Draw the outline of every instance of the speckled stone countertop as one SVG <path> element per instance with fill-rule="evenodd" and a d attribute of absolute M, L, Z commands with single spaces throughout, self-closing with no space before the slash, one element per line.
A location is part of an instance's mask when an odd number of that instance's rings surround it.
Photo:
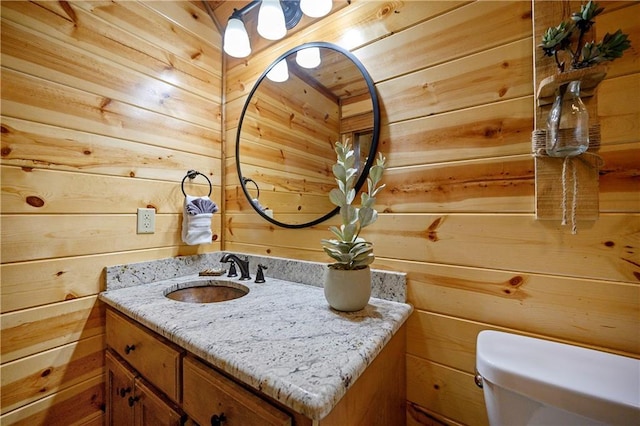
<path fill-rule="evenodd" d="M 175 264 L 169 266 L 171 279 L 158 280 L 158 272 L 151 272 L 168 265 L 143 263 L 107 268 L 107 290 L 99 296 L 104 302 L 232 376 L 298 412 L 317 420 L 327 415 L 407 319 L 412 309 L 410 305 L 372 297 L 367 307 L 359 312 L 343 313 L 330 309 L 320 288 L 310 283 L 302 284 L 266 275 L 266 283 L 260 284 L 223 277 L 200 277 L 196 274 L 177 276 Z M 199 304 L 175 301 L 165 297 L 166 293 L 195 281 L 205 283 L 213 279 L 232 281 L 248 287 L 250 292 L 241 298 L 220 303 Z M 394 294 L 404 292 L 404 274 L 396 274 L 402 288 L 386 289 Z M 201 259 L 181 259 L 182 263 L 201 269 Z M 219 252 L 206 260 L 207 267 L 220 266 L 209 261 L 221 258 Z M 307 270 L 311 262 L 303 262 Z M 272 262 L 281 261 L 273 257 Z"/>

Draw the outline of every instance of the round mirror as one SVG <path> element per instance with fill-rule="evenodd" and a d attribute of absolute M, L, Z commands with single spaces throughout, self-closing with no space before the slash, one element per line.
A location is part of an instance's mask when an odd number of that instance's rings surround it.
<path fill-rule="evenodd" d="M 269 222 L 288 228 L 300 228 L 315 225 L 338 213 L 338 208 L 330 202 L 328 194 L 336 185 L 332 170 L 336 161 L 335 142 L 349 140 L 355 152 L 359 171 L 356 190 L 360 189 L 366 180 L 369 169 L 375 158 L 379 134 L 380 121 L 379 104 L 373 81 L 360 61 L 348 51 L 331 43 L 313 42 L 293 48 L 275 60 L 261 75 L 247 98 L 240 117 L 236 143 L 236 166 L 242 189 L 254 210 Z"/>

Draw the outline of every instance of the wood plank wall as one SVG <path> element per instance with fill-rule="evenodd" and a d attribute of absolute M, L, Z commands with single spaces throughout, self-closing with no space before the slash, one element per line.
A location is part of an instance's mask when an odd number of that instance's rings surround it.
<path fill-rule="evenodd" d="M 604 167 L 600 181 L 600 220 L 580 225 L 575 237 L 556 223 L 535 221 L 533 210 L 533 162 L 529 154 L 534 118 L 532 8 L 529 2 L 474 1 L 384 2 L 358 0 L 246 61 L 230 61 L 223 83 L 219 34 L 198 4 L 183 2 L 2 2 L 2 211 L 1 418 L 2 424 L 102 424 L 104 312 L 95 295 L 103 288 L 103 266 L 221 249 L 326 261 L 318 242 L 328 235 L 328 223 L 304 230 L 277 229 L 253 213 L 238 194 L 233 145 L 239 113 L 253 82 L 273 59 L 296 44 L 319 40 L 334 42 L 353 51 L 373 75 L 383 108 L 381 150 L 388 156 L 387 189 L 380 199 L 381 219 L 365 235 L 376 243 L 377 267 L 409 273 L 409 299 L 416 309 L 409 321 L 407 364 L 409 424 L 486 424 L 482 396 L 472 380 L 477 332 L 489 328 L 528 334 L 639 357 L 639 260 L 638 155 L 640 148 L 640 113 L 638 109 L 640 28 L 637 21 L 640 5 L 633 1 L 607 2 L 606 14 L 598 19 L 598 33 L 620 27 L 631 34 L 634 48 L 614 63 L 599 90 L 597 111 L 603 130 Z M 190 167 L 206 173 L 214 182 L 213 200 L 236 198 L 212 225 L 221 238 L 204 249 L 180 244 L 180 181 Z M 148 206 L 158 209 L 155 235 L 135 235 L 135 209 Z M 206 190 L 199 184 L 188 193 Z"/>
<path fill-rule="evenodd" d="M 640 357 L 640 255 L 640 216 L 639 199 L 640 113 L 637 101 L 640 83 L 640 4 L 632 1 L 606 2 L 606 13 L 597 19 L 597 38 L 620 27 L 631 36 L 633 48 L 613 64 L 598 91 L 597 112 L 602 127 L 604 167 L 600 177 L 600 218 L 594 222 L 580 222 L 577 236 L 556 222 L 536 221 L 534 213 L 534 170 L 530 138 L 534 125 L 534 50 L 539 42 L 533 35 L 531 1 L 387 1 L 355 1 L 304 30 L 242 61 L 229 61 L 226 71 L 226 197 L 229 201 L 225 221 L 225 249 L 294 258 L 329 261 L 320 249 L 320 240 L 328 236 L 328 222 L 303 231 L 277 228 L 251 212 L 238 187 L 233 155 L 237 118 L 253 82 L 274 58 L 300 43 L 319 40 L 333 42 L 351 50 L 365 64 L 376 83 L 382 106 L 381 149 L 389 159 L 385 191 L 379 198 L 380 220 L 365 233 L 375 243 L 376 267 L 408 272 L 410 302 L 416 309 L 408 321 L 407 363 L 409 424 L 446 424 L 487 425 L 482 391 L 473 383 L 476 336 L 483 329 L 505 330 Z"/>
<path fill-rule="evenodd" d="M 220 250 L 222 218 L 216 214 L 212 227 L 217 239 L 212 245 L 191 247 L 180 242 L 182 195 L 180 183 L 188 169 L 196 169 L 210 177 L 213 184 L 212 199 L 221 203 L 222 173 L 222 63 L 220 33 L 201 5 L 184 2 L 24 2 L 2 1 L 2 31 L 2 172 L 1 359 L 1 424 L 38 425 L 102 424 L 104 405 L 104 308 L 96 299 L 104 285 L 104 266 Z M 157 210 L 155 234 L 136 235 L 136 209 L 150 206 Z M 209 188 L 201 176 L 185 188 L 190 195 L 203 195 Z"/>

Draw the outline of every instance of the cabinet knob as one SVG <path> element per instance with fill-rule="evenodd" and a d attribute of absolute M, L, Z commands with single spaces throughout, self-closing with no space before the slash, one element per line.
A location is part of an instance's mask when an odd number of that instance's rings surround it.
<path fill-rule="evenodd" d="M 126 345 L 125 348 L 125 353 L 128 354 L 136 348 L 135 345 Z"/>
<path fill-rule="evenodd" d="M 224 422 L 226 422 L 227 419 L 224 413 L 219 414 L 221 415 L 214 414 L 211 418 L 211 426 L 222 426 L 223 421 Z"/>
<path fill-rule="evenodd" d="M 123 399 L 126 395 L 126 394 L 130 393 L 132 389 L 130 388 L 132 387 L 128 387 L 126 388 L 122 388 L 119 390 L 119 394 Z"/>
<path fill-rule="evenodd" d="M 136 402 L 139 401 L 140 398 L 137 396 L 133 397 L 129 397 L 128 400 L 128 405 L 131 407 L 133 407 Z"/>

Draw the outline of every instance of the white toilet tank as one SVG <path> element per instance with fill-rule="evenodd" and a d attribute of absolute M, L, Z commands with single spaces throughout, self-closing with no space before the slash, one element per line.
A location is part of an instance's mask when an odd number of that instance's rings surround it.
<path fill-rule="evenodd" d="M 564 344 L 501 332 L 485 330 L 478 334 L 476 365 L 478 372 L 482 377 L 483 390 L 489 419 L 491 426 L 542 425 L 547 426 L 640 425 L 640 360 Z"/>

